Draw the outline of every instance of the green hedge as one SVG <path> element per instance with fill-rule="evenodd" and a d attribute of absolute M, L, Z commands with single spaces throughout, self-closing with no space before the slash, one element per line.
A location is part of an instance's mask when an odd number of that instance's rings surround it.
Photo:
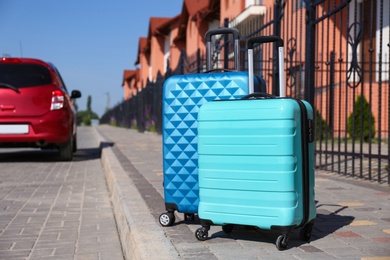
<path fill-rule="evenodd" d="M 370 105 L 364 96 L 359 95 L 357 99 L 354 104 L 353 111 L 348 118 L 348 122 L 347 129 L 349 136 L 353 138 L 358 139 L 362 138 L 365 142 L 369 142 L 375 135 L 375 118 L 371 112 Z"/>

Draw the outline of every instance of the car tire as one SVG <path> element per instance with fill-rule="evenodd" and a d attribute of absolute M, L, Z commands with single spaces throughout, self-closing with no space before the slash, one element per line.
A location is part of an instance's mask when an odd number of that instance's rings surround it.
<path fill-rule="evenodd" d="M 73 140 L 73 144 L 72 151 L 74 154 L 77 150 L 77 135 L 74 135 Z"/>
<path fill-rule="evenodd" d="M 71 161 L 73 158 L 73 136 L 72 131 L 69 136 L 68 140 L 66 143 L 59 146 L 59 159 L 62 161 Z"/>

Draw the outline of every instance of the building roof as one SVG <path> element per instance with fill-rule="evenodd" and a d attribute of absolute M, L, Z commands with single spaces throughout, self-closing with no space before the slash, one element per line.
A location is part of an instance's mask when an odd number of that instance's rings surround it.
<path fill-rule="evenodd" d="M 151 41 L 152 36 L 155 36 L 161 34 L 161 30 L 160 32 L 159 28 L 165 26 L 171 22 L 173 18 L 159 17 L 151 17 L 150 19 L 148 33 L 146 47 L 145 51 L 149 51 L 150 47 Z"/>
<path fill-rule="evenodd" d="M 207 8 L 209 5 L 209 0 L 184 0 L 184 4 L 183 7 L 185 6 L 187 10 L 190 17 L 193 17 L 200 11 Z"/>
<path fill-rule="evenodd" d="M 197 18 L 198 14 L 202 16 L 202 13 L 206 12 L 207 14 L 210 4 L 209 0 L 184 0 L 180 19 L 179 24 L 179 30 L 178 35 L 175 40 L 175 41 L 179 41 L 185 38 L 187 26 L 189 20 L 194 20 Z"/>
<path fill-rule="evenodd" d="M 122 86 L 124 86 L 124 82 L 130 80 L 134 78 L 136 78 L 137 74 L 137 71 L 135 70 L 124 70 L 123 77 Z"/>
<path fill-rule="evenodd" d="M 171 18 L 167 21 L 166 22 L 161 24 L 157 29 L 156 32 L 161 33 L 165 35 L 168 35 L 171 31 L 173 26 L 174 28 L 175 26 L 175 24 L 178 23 L 179 20 L 181 16 L 181 14 L 180 14 L 176 16 L 172 18 Z"/>
<path fill-rule="evenodd" d="M 173 18 L 159 17 L 151 17 L 150 19 L 148 35 L 148 40 L 150 41 L 151 36 L 158 32 L 158 28 L 168 23 Z"/>

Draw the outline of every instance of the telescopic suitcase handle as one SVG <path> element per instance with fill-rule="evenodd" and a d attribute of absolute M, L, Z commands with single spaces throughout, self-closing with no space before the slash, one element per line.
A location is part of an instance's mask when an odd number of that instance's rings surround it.
<path fill-rule="evenodd" d="M 255 43 L 261 44 L 264 43 L 270 43 L 275 42 L 278 49 L 279 74 L 279 91 L 280 97 L 285 97 L 284 78 L 284 60 L 283 56 L 284 52 L 284 42 L 280 37 L 276 36 L 261 36 L 255 37 L 249 39 L 247 43 L 248 49 L 248 65 L 249 87 L 249 93 L 253 93 L 254 89 L 254 79 L 253 48 Z"/>
<path fill-rule="evenodd" d="M 212 36 L 216 35 L 227 34 L 233 34 L 234 42 L 234 70 L 238 72 L 239 62 L 239 43 L 240 35 L 237 29 L 235 28 L 230 28 L 222 27 L 224 28 L 220 28 L 212 29 L 208 30 L 205 35 L 206 43 L 206 67 L 207 71 L 211 71 L 211 62 L 212 58 L 211 47 L 211 40 Z"/>

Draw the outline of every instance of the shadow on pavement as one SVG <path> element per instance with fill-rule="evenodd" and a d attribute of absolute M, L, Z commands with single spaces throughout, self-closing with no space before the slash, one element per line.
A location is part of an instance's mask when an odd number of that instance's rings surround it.
<path fill-rule="evenodd" d="M 338 215 L 338 213 L 348 208 L 348 207 L 335 204 L 317 204 L 317 214 L 311 240 L 313 241 L 319 239 L 320 239 L 332 234 L 345 226 L 348 226 L 356 217 L 350 216 Z M 330 208 L 335 208 L 338 210 L 332 211 L 328 210 Z M 322 209 L 322 207 L 327 208 L 327 209 Z"/>
<path fill-rule="evenodd" d="M 0 162 L 54 162 L 58 161 L 58 151 L 56 150 L 51 150 L 31 149 L 24 150 L 22 149 L 12 149 L 10 150 L 6 149 L 2 149 L 0 153 Z"/>
<path fill-rule="evenodd" d="M 89 160 L 100 159 L 101 157 L 101 149 L 98 147 L 94 148 L 88 148 L 78 149 L 76 153 L 75 153 L 73 157 L 73 161 L 84 161 Z"/>
<path fill-rule="evenodd" d="M 337 215 L 342 211 L 349 207 L 330 204 L 317 204 L 317 215 L 315 219 L 315 222 L 310 241 L 316 241 L 332 234 L 338 230 L 350 224 L 355 218 L 352 216 Z M 207 241 L 212 242 L 214 239 L 217 243 L 222 240 L 227 240 L 231 239 L 236 240 L 250 241 L 275 244 L 277 238 L 281 233 L 277 231 L 261 229 L 257 227 L 238 225 L 234 225 L 233 231 L 230 233 L 226 233 L 223 231 L 221 226 L 217 226 L 220 230 L 216 232 L 210 231 Z M 300 239 L 300 233 L 301 228 L 298 228 L 291 231 L 287 249 L 305 245 L 309 245 L 310 242 L 307 242 Z M 179 221 L 172 226 L 186 224 L 201 227 L 199 219 L 196 218 L 192 221 L 187 220 L 185 221 Z M 337 209 L 331 211 L 327 209 Z M 322 207 L 327 208 L 322 210 Z M 195 237 L 193 241 L 196 241 Z"/>
<path fill-rule="evenodd" d="M 101 149 L 114 146 L 115 143 L 111 142 L 100 142 L 100 149 Z"/>
<path fill-rule="evenodd" d="M 14 149 L 1 149 L 0 154 L 0 162 L 60 162 L 59 157 L 58 150 L 54 149 L 47 149 L 47 150 L 36 148 L 38 149 L 25 148 L 27 149 Z M 73 162 L 100 159 L 101 157 L 101 152 L 102 148 L 106 147 L 113 146 L 114 143 L 102 142 L 99 147 L 83 148 L 79 148 L 73 156 Z"/>

